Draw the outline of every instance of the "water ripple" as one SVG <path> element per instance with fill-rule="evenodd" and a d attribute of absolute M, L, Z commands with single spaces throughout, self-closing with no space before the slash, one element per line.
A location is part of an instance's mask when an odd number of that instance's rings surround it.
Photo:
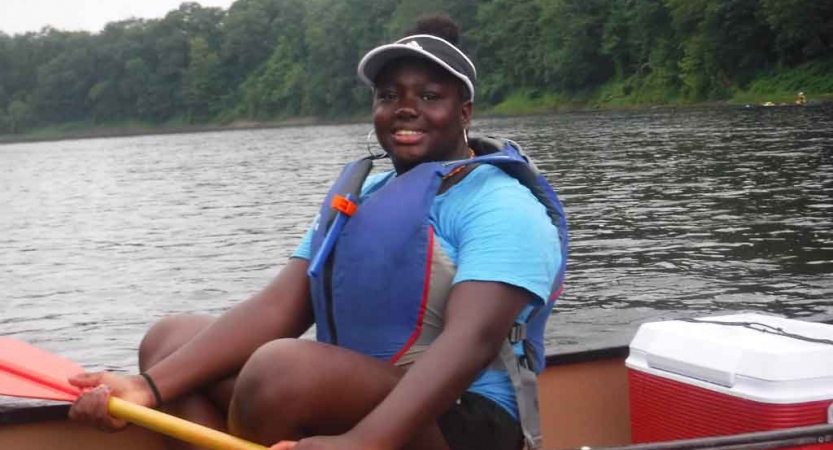
<path fill-rule="evenodd" d="M 581 113 L 513 119 L 482 119 L 475 122 L 474 132 L 510 137 L 522 143 L 556 187 L 566 207 L 571 229 L 572 248 L 565 292 L 548 327 L 546 341 L 550 349 L 574 349 L 624 343 L 643 321 L 746 310 L 765 311 L 817 320 L 833 318 L 833 153 L 833 112 L 829 106 L 773 110 L 707 109 L 671 111 Z M 317 211 L 320 200 L 344 163 L 366 153 L 366 125 L 348 125 L 21 144 L 0 146 L 0 283 L 6 291 L 0 306 L 0 334 L 18 336 L 79 361 L 94 369 L 135 370 L 135 348 L 151 322 L 171 313 L 195 311 L 219 313 L 261 288 L 286 261 Z"/>

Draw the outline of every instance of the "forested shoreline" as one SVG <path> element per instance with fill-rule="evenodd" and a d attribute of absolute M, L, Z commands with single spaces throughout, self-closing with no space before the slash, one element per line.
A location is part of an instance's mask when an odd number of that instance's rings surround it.
<path fill-rule="evenodd" d="M 800 90 L 811 98 L 833 93 L 833 2 L 806 0 L 237 0 L 228 10 L 184 3 L 161 19 L 134 19 L 110 23 L 100 33 L 68 32 L 50 28 L 12 36 L 0 33 L 0 135 L 20 135 L 39 130 L 97 129 L 121 130 L 267 123 L 298 118 L 345 119 L 369 112 L 370 92 L 356 80 L 355 67 L 364 51 L 395 38 L 421 14 L 445 11 L 463 27 L 462 47 L 478 66 L 477 107 L 497 113 L 519 113 L 555 109 L 565 105 L 614 106 L 648 104 L 674 104 L 735 99 L 786 101 Z"/>

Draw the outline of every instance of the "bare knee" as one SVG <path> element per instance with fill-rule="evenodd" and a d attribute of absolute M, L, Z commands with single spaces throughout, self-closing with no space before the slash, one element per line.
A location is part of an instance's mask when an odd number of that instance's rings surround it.
<path fill-rule="evenodd" d="M 298 393 L 300 375 L 309 370 L 304 361 L 308 358 L 303 350 L 307 343 L 296 339 L 279 339 L 266 344 L 253 353 L 240 372 L 236 381 L 233 401 L 235 410 L 245 418 L 258 417 L 263 409 L 275 404 L 287 405 L 294 393 Z"/>
<path fill-rule="evenodd" d="M 192 339 L 196 334 L 215 320 L 212 316 L 191 314 L 175 314 L 164 318 L 153 324 L 143 338 L 139 346 L 139 366 L 141 371 L 146 370 Z"/>
<path fill-rule="evenodd" d="M 295 425 L 304 415 L 301 411 L 304 399 L 308 394 L 313 381 L 304 376 L 314 369 L 314 362 L 308 351 L 314 343 L 296 339 L 279 339 L 266 344 L 253 353 L 240 372 L 236 380 L 229 418 L 231 428 L 237 433 L 254 438 L 261 438 L 275 434 L 274 424 L 281 423 L 280 438 L 292 438 L 295 433 Z M 269 417 L 271 430 L 260 429 L 265 417 Z"/>

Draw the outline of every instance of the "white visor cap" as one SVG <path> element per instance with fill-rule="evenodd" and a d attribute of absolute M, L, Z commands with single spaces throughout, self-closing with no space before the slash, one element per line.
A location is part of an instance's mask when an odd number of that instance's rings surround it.
<path fill-rule="evenodd" d="M 440 37 L 424 34 L 407 36 L 395 42 L 377 47 L 368 52 L 359 63 L 357 72 L 360 79 L 371 88 L 375 88 L 375 80 L 382 68 L 391 60 L 407 56 L 416 56 L 435 62 L 464 83 L 468 90 L 468 99 L 474 101 L 474 89 L 473 82 L 476 78 L 476 70 L 470 59 L 454 45 Z"/>

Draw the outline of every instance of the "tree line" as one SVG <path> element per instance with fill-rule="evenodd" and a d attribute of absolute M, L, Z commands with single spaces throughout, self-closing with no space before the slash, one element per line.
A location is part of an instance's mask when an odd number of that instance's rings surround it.
<path fill-rule="evenodd" d="M 669 95 L 694 101 L 726 98 L 733 89 L 744 86 L 759 74 L 833 58 L 833 1 L 801 0 L 238 0 L 227 10 L 186 2 L 160 19 L 133 19 L 110 23 L 99 33 L 69 32 L 50 28 L 12 36 L 0 32 L 0 134 L 20 133 L 33 128 L 71 122 L 112 123 L 136 121 L 153 124 L 219 123 L 239 119 L 263 120 L 300 116 L 341 117 L 369 111 L 370 94 L 355 78 L 356 64 L 366 50 L 397 37 L 421 14 L 446 11 L 463 29 L 461 46 L 478 66 L 478 102 L 497 104 L 518 90 L 572 94 L 590 90 L 612 81 L 626 81 L 626 88 L 658 93 L 651 101 L 664 102 Z"/>

